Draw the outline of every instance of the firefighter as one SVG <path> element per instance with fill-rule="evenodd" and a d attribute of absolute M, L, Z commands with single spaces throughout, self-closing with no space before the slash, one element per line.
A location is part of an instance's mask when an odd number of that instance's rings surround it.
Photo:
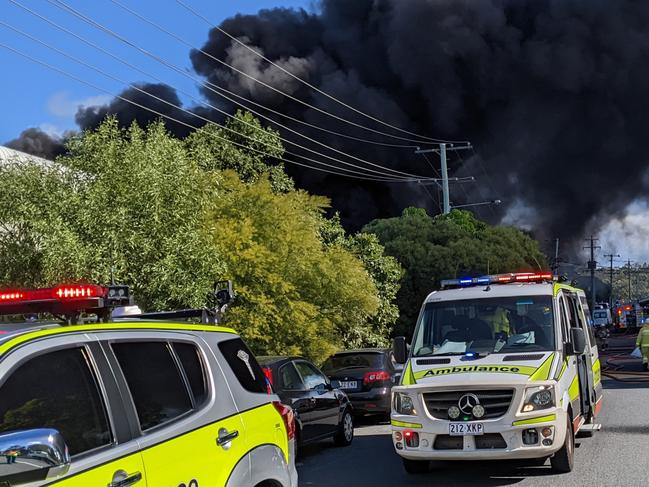
<path fill-rule="evenodd" d="M 643 370 L 647 371 L 649 368 L 649 324 L 645 324 L 638 334 L 636 342 L 636 346 L 641 349 L 643 364 Z"/>

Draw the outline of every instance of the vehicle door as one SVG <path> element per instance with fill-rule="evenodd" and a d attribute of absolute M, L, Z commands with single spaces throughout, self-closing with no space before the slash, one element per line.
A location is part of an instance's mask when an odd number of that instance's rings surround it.
<path fill-rule="evenodd" d="M 588 367 L 588 378 L 590 386 L 589 394 L 590 404 L 594 409 L 602 395 L 601 374 L 601 364 L 599 360 L 599 350 L 597 344 L 594 327 L 585 319 L 589 314 L 587 302 L 582 299 L 577 304 L 581 303 L 581 307 L 578 306 L 578 316 L 582 318 L 581 321 L 586 336 L 587 346 L 587 356 L 585 359 L 586 366 Z M 602 310 L 605 319 L 607 310 Z M 596 414 L 593 408 L 592 412 Z M 606 326 L 605 322 L 602 326 Z"/>
<path fill-rule="evenodd" d="M 316 414 L 315 403 L 312 399 L 312 392 L 305 385 L 291 360 L 278 366 L 278 374 L 277 385 L 283 401 L 292 407 L 296 415 L 296 419 L 300 427 L 300 433 L 302 441 L 308 441 L 316 437 L 318 433 L 314 420 L 314 415 Z"/>
<path fill-rule="evenodd" d="M 138 443 L 133 437 L 117 387 L 106 359 L 97 343 L 86 334 L 71 334 L 63 336 L 58 335 L 25 345 L 5 355 L 0 362 L 0 434 L 13 430 L 56 429 L 61 435 L 71 455 L 70 469 L 59 468 L 60 475 L 48 475 L 49 467 L 38 467 L 54 463 L 46 447 L 32 443 L 19 451 L 12 465 L 0 464 L 0 486 L 5 480 L 10 485 L 23 485 L 23 480 L 40 476 L 40 481 L 26 485 L 55 485 L 65 487 L 112 486 L 146 486 L 146 475 Z"/>
<path fill-rule="evenodd" d="M 566 293 L 565 296 L 568 309 L 567 315 L 571 326 L 582 329 L 585 335 L 586 341 L 586 349 L 585 353 L 578 353 L 576 357 L 577 361 L 580 390 L 580 399 L 582 414 L 585 419 L 590 415 L 593 402 L 593 398 L 592 394 L 593 388 L 593 375 L 591 351 L 591 346 L 589 340 L 589 335 L 586 322 L 583 316 L 583 309 L 580 304 L 578 296 L 571 293 Z"/>
<path fill-rule="evenodd" d="M 325 375 L 309 362 L 302 360 L 295 360 L 295 366 L 301 377 L 306 387 L 310 392 L 311 401 L 314 405 L 313 419 L 314 431 L 319 436 L 323 436 L 335 432 L 339 422 L 340 403 L 328 380 Z"/>
<path fill-rule="evenodd" d="M 224 485 L 237 463 L 246 454 L 243 422 L 236 408 L 228 386 L 213 353 L 202 339 L 195 335 L 176 332 L 133 331 L 116 334 L 107 333 L 100 336 L 102 345 L 114 368 L 131 416 L 135 424 L 149 485 L 159 487 L 175 487 L 183 485 L 189 487 Z"/>

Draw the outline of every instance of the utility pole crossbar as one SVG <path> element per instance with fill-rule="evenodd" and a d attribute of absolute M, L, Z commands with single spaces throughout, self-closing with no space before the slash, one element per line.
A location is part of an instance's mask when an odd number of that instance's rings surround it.
<path fill-rule="evenodd" d="M 443 200 L 443 214 L 447 214 L 450 213 L 451 207 L 449 188 L 449 181 L 460 182 L 467 180 L 474 181 L 474 177 L 462 178 L 453 178 L 449 179 L 448 174 L 447 151 L 456 151 L 473 149 L 472 144 L 465 144 L 457 145 L 449 143 L 439 143 L 439 148 L 423 149 L 417 148 L 415 154 L 437 153 L 440 156 L 442 188 Z M 489 204 L 500 204 L 500 200 L 496 200 L 492 201 L 456 206 L 456 208 Z"/>

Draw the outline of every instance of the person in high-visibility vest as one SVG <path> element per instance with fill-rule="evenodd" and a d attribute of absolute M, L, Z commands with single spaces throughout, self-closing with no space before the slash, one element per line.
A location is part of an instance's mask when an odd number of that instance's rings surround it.
<path fill-rule="evenodd" d="M 645 324 L 638 334 L 636 342 L 636 346 L 640 348 L 642 355 L 643 359 L 643 370 L 647 371 L 649 368 L 649 324 Z"/>

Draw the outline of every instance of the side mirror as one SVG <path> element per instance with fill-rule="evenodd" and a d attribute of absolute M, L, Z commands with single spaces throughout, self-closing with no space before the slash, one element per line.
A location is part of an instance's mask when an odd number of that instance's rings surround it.
<path fill-rule="evenodd" d="M 401 364 L 405 364 L 407 360 L 407 353 L 406 338 L 402 336 L 393 338 L 393 351 L 395 362 Z"/>
<path fill-rule="evenodd" d="M 0 465 L 0 485 L 9 485 L 13 486 L 55 478 L 67 473 L 71 462 L 68 448 L 61 434 L 56 429 L 33 429 L 0 434 L 0 460 L 5 460 Z"/>
<path fill-rule="evenodd" d="M 576 355 L 581 355 L 585 353 L 586 349 L 586 340 L 584 331 L 580 328 L 574 327 L 571 330 L 571 341 L 572 339 L 573 350 Z"/>

